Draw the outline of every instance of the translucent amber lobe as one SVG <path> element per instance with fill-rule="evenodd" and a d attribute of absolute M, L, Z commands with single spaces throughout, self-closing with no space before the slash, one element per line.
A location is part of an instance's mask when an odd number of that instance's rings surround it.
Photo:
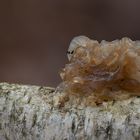
<path fill-rule="evenodd" d="M 92 94 L 93 98 L 93 101 L 98 102 L 100 102 L 110 100 L 115 100 L 116 98 L 116 94 L 118 93 L 122 93 L 119 91 L 123 91 L 131 96 L 132 95 L 140 95 L 140 45 L 139 41 L 133 41 L 128 38 L 123 38 L 120 40 L 116 40 L 111 42 L 103 41 L 99 44 L 98 42 L 93 40 L 89 40 L 89 41 L 85 47 L 77 47 L 71 59 L 69 64 L 67 64 L 60 74 L 63 81 L 58 87 L 59 90 L 59 88 L 70 95 L 91 96 Z"/>

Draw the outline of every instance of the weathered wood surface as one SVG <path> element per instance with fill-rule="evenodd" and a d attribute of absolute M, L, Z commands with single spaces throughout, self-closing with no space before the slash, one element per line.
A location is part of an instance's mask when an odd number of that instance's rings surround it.
<path fill-rule="evenodd" d="M 114 102 L 105 103 L 101 106 L 97 107 L 93 107 L 78 105 L 69 102 L 65 107 L 59 108 L 56 104 L 60 93 L 55 93 L 53 88 L 46 87 L 32 86 L 21 85 L 15 84 L 1 83 L 0 86 L 0 140 L 140 140 L 140 98 L 136 97 L 127 100 Z"/>

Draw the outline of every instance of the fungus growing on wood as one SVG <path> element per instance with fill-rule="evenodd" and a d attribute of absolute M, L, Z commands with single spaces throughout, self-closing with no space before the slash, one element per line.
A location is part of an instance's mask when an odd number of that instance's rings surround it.
<path fill-rule="evenodd" d="M 130 95 L 128 96 L 140 95 L 140 41 L 133 41 L 128 38 L 122 38 L 121 40 L 117 40 L 109 42 L 103 40 L 100 44 L 98 41 L 89 39 L 89 38 L 84 36 L 80 36 L 74 38 L 70 44 L 68 51 L 68 55 L 69 63 L 65 65 L 65 68 L 61 71 L 60 75 L 63 81 L 58 87 L 69 95 L 78 95 L 87 97 L 92 96 L 93 101 L 98 102 L 106 101 L 111 100 L 116 100 L 124 97 L 121 93 Z"/>

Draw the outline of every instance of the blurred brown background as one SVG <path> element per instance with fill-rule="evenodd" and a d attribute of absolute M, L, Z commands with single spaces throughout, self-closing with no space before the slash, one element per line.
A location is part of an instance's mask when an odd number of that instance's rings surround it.
<path fill-rule="evenodd" d="M 66 51 L 68 47 L 70 41 L 74 36 L 81 35 L 85 35 L 91 38 L 99 40 L 99 41 L 103 39 L 107 40 L 111 40 L 127 36 L 134 40 L 140 39 L 140 31 L 139 27 L 140 23 L 140 1 L 138 0 L 68 0 L 4 0 L 0 2 L 0 83 L 5 81 L 15 83 L 32 84 L 39 85 L 56 86 L 61 80 L 58 73 L 61 69 L 67 62 Z"/>

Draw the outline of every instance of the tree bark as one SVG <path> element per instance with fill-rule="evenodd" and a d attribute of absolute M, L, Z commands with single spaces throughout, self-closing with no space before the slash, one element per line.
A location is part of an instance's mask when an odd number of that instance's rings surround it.
<path fill-rule="evenodd" d="M 54 88 L 34 86 L 21 85 L 15 84 L 1 83 L 0 86 L 0 140 L 140 140 L 140 97 L 134 97 L 126 100 L 114 102 L 103 103 L 103 105 L 96 107 L 86 106 L 80 105 L 76 105 L 70 102 L 68 102 L 65 106 L 61 108 L 57 106 L 58 98 L 56 97 L 62 94 L 54 92 Z"/>

